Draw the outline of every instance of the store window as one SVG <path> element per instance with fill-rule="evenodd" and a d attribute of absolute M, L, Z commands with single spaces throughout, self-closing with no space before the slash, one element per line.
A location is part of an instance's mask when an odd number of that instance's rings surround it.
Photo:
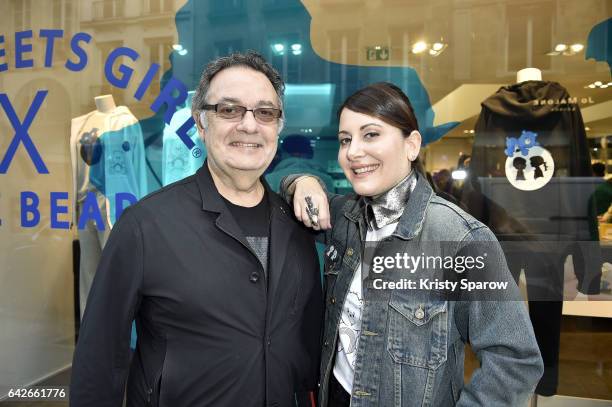
<path fill-rule="evenodd" d="M 25 29 L 31 25 L 31 0 L 26 0 L 22 1 L 16 0 L 12 0 L 11 4 L 13 11 L 13 23 L 16 31 L 20 31 Z"/>
<path fill-rule="evenodd" d="M 164 12 L 173 12 L 173 0 L 144 0 L 144 6 L 143 10 L 145 14 L 154 14 Z"/>
<path fill-rule="evenodd" d="M 542 2 L 534 5 L 516 6 L 507 5 L 506 12 L 508 17 L 507 26 L 507 72 L 515 72 L 527 66 L 537 66 L 544 70 L 549 70 L 551 63 L 551 58 L 547 53 L 552 51 L 553 39 L 553 22 L 555 7 L 554 2 Z M 524 53 L 516 51 L 524 49 Z"/>
<path fill-rule="evenodd" d="M 98 20 L 107 19 L 111 19 L 123 17 L 125 12 L 125 2 L 122 0 L 101 0 L 93 3 L 94 13 L 94 19 Z"/>

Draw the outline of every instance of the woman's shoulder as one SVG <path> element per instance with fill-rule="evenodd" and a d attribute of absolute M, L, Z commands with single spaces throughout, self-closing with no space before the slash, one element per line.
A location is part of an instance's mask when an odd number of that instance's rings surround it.
<path fill-rule="evenodd" d="M 358 211 L 361 205 L 361 200 L 359 196 L 354 193 L 342 194 L 336 194 L 328 193 L 328 197 L 330 208 L 331 213 L 333 218 L 334 218 L 345 213 L 352 213 Z"/>
<path fill-rule="evenodd" d="M 457 205 L 437 195 L 434 194 L 427 209 L 426 218 L 430 221 L 428 222 L 434 229 L 438 229 L 450 238 L 449 233 L 459 235 L 463 237 L 468 233 L 478 231 L 487 235 L 491 234 L 489 228 Z"/>

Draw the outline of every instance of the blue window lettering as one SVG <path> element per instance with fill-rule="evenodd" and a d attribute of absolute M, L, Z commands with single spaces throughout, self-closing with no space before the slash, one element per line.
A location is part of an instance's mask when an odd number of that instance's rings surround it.
<path fill-rule="evenodd" d="M 8 148 L 5 156 L 0 165 L 0 174 L 5 174 L 7 171 L 21 141 L 24 146 L 36 168 L 39 174 L 48 174 L 49 172 L 28 133 L 30 127 L 48 92 L 45 90 L 38 90 L 34 99 L 25 117 L 23 123 L 21 123 L 7 95 L 5 94 L 0 94 L 0 102 L 12 126 L 15 131 L 15 135 Z"/>
<path fill-rule="evenodd" d="M 38 208 L 40 201 L 38 196 L 35 192 L 29 191 L 23 191 L 20 196 L 21 218 L 21 227 L 28 228 L 37 226 L 40 221 L 40 213 Z M 31 217 L 28 215 L 31 214 Z"/>

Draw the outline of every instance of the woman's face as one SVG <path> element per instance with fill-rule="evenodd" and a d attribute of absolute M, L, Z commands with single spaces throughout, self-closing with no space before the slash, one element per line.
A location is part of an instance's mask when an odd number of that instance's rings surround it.
<path fill-rule="evenodd" d="M 396 185 L 409 174 L 411 167 L 410 160 L 414 160 L 418 155 L 421 139 L 419 133 L 414 131 L 409 137 L 405 137 L 399 129 L 386 123 L 375 117 L 355 112 L 346 108 L 341 113 L 338 132 L 339 145 L 338 161 L 347 178 L 351 183 L 356 193 L 362 196 L 374 196 L 384 193 Z"/>

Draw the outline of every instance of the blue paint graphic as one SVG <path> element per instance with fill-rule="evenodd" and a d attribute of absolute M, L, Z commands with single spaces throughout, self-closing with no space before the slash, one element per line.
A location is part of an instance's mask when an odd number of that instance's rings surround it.
<path fill-rule="evenodd" d="M 612 71 L 612 18 L 609 18 L 593 27 L 589 34 L 587 42 L 587 46 L 585 54 L 585 59 L 590 59 L 592 58 L 598 61 L 606 62 Z"/>

